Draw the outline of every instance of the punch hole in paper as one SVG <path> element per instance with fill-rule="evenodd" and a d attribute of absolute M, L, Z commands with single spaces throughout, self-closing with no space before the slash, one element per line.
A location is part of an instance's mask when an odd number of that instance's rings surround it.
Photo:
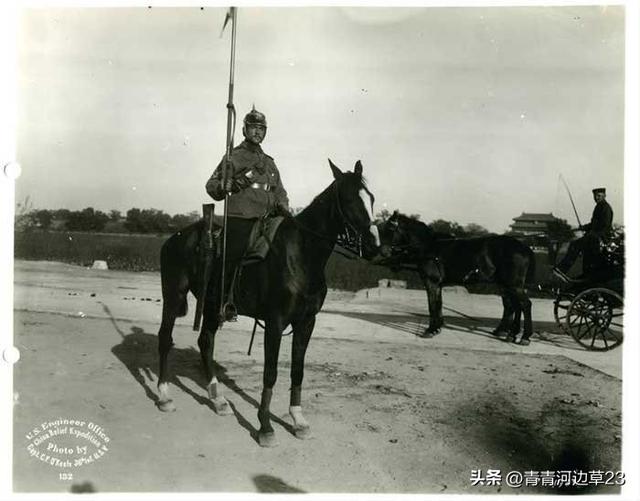
<path fill-rule="evenodd" d="M 4 167 L 4 173 L 8 178 L 16 180 L 21 174 L 21 167 L 19 163 L 13 161 L 8 163 Z"/>
<path fill-rule="evenodd" d="M 20 358 L 20 352 L 16 347 L 12 346 L 3 350 L 3 354 L 2 354 L 4 361 L 10 364 L 15 364 Z"/>

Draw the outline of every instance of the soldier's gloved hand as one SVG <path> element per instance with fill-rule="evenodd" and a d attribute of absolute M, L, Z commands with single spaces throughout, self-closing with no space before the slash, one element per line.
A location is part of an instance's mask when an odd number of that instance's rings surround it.
<path fill-rule="evenodd" d="M 239 175 L 234 179 L 234 183 L 237 187 L 238 191 L 246 188 L 250 186 L 251 183 L 249 179 L 244 175 Z"/>
<path fill-rule="evenodd" d="M 229 178 L 230 179 L 227 179 L 224 185 L 224 191 L 227 193 L 235 193 L 241 190 L 235 186 L 234 180 Z"/>
<path fill-rule="evenodd" d="M 270 216 L 274 217 L 279 216 L 281 216 L 286 217 L 291 215 L 288 209 L 281 205 L 279 204 L 274 207 L 270 213 Z"/>

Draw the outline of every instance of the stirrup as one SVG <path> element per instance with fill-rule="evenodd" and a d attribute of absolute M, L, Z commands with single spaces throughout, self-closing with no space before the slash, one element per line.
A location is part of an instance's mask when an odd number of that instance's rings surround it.
<path fill-rule="evenodd" d="M 233 322 L 237 321 L 238 312 L 236 306 L 231 302 L 226 302 L 223 306 L 221 315 L 223 321 L 231 321 Z"/>

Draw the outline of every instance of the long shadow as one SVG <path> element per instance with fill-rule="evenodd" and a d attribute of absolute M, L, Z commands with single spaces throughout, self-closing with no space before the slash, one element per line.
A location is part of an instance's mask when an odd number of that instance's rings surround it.
<path fill-rule="evenodd" d="M 142 328 L 132 325 L 128 334 L 123 330 L 106 305 L 102 304 L 104 310 L 107 314 L 114 328 L 121 338 L 121 342 L 112 347 L 111 351 L 126 367 L 133 378 L 143 389 L 147 398 L 156 404 L 160 398 L 153 387 L 147 381 L 158 381 L 158 335 L 146 333 Z M 170 382 L 177 388 L 193 398 L 197 403 L 208 407 L 215 413 L 213 405 L 207 396 L 207 383 L 201 364 L 200 354 L 194 347 L 184 348 L 173 347 L 169 355 L 169 362 L 171 377 Z M 226 367 L 215 362 L 217 380 L 257 410 L 259 406 L 259 402 L 242 389 L 229 374 Z M 258 442 L 258 430 L 238 409 L 231 401 L 230 406 L 238 423 L 246 430 L 254 441 Z M 293 425 L 272 414 L 270 419 L 294 436 Z M 195 392 L 181 381 L 182 378 L 188 378 L 204 391 L 202 395 Z"/>
<path fill-rule="evenodd" d="M 428 339 L 423 333 L 427 325 L 429 316 L 425 314 L 408 311 L 401 311 L 397 314 L 392 314 L 349 312 L 339 310 L 323 309 L 322 312 L 370 322 L 423 338 Z M 456 331 L 484 337 L 493 341 L 503 342 L 492 334 L 500 319 L 489 317 L 474 317 L 457 310 L 444 306 L 442 311 L 449 311 L 455 315 L 443 315 L 445 328 Z M 534 326 L 534 331 L 537 335 L 535 341 L 559 347 L 581 351 L 585 350 L 580 346 L 569 336 L 563 333 L 555 322 L 545 322 L 535 321 Z"/>

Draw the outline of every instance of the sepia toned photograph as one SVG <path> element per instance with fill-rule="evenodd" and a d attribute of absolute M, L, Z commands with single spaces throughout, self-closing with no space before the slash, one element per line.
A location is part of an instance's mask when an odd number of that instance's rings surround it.
<path fill-rule="evenodd" d="M 369 6 L 88 5 L 33 5 L 18 9 L 15 27 L 15 158 L 2 159 L 6 186 L 11 182 L 10 299 L 13 337 L 3 355 L 11 367 L 10 493 L 161 493 L 507 495 L 609 494 L 626 499 L 638 473 L 629 469 L 628 387 L 636 378 L 624 353 L 637 348 L 637 327 L 629 329 L 636 274 L 637 211 L 630 208 L 628 143 L 629 5 L 536 4 Z"/>

